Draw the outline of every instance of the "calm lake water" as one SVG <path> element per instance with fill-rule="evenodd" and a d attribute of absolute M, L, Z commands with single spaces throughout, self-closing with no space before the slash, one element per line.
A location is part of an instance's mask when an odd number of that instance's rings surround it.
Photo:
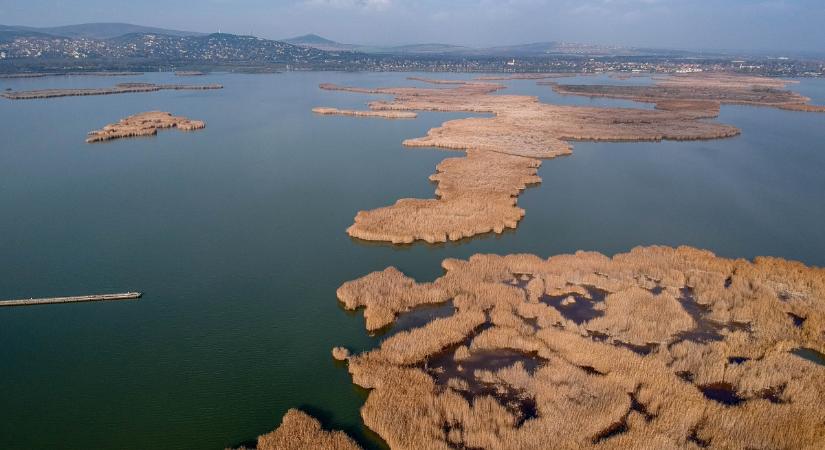
<path fill-rule="evenodd" d="M 369 448 L 381 445 L 361 424 L 358 410 L 367 394 L 353 385 L 345 367 L 332 361 L 329 349 L 340 344 L 358 351 L 374 347 L 382 337 L 367 336 L 361 313 L 348 313 L 338 305 L 334 291 L 343 282 L 392 265 L 423 281 L 440 276 L 440 260 L 479 253 L 533 252 L 543 256 L 585 249 L 613 254 L 646 244 L 693 245 L 730 257 L 779 256 L 825 267 L 825 115 L 745 107 L 723 107 L 720 121 L 741 127 L 742 136 L 720 141 L 648 143 L 576 143 L 573 156 L 544 162 L 539 174 L 545 180 L 519 197 L 527 215 L 516 231 L 437 246 L 368 244 L 350 239 L 344 232 L 358 210 L 387 205 L 402 197 L 432 197 L 434 188 L 427 178 L 448 152 L 401 147 L 402 139 L 424 135 L 429 128 L 463 114 L 422 113 L 417 120 L 393 121 L 312 115 L 312 106 L 359 107 L 375 97 L 318 90 L 319 82 L 367 86 L 416 85 L 403 74 L 291 73 L 271 75 L 216 74 L 192 79 L 157 73 L 125 78 L 67 77 L 0 81 L 0 89 L 106 86 L 125 81 L 224 83 L 224 90 L 203 92 L 180 91 L 12 102 L 0 98 L 0 299 L 139 290 L 146 295 L 139 301 L 0 309 L 0 448 L 215 449 L 241 444 L 276 427 L 287 408 L 300 407 L 321 418 L 325 426 L 344 429 Z M 207 121 L 207 129 L 193 133 L 163 131 L 156 137 L 85 145 L 85 133 L 133 113 L 158 109 Z M 544 101 L 584 105 L 634 105 L 625 101 L 558 96 L 548 87 L 526 80 L 508 82 L 506 93 L 537 95 Z M 804 80 L 793 88 L 825 104 L 825 80 Z M 602 76 L 595 81 L 622 83 Z M 560 82 L 594 82 L 590 78 Z"/>

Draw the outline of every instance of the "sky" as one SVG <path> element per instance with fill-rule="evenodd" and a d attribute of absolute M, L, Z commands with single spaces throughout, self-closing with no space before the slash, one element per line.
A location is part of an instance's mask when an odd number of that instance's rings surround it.
<path fill-rule="evenodd" d="M 478 47 L 548 41 L 558 41 L 678 49 L 718 49 L 825 52 L 825 0 L 210 0 L 188 1 L 164 0 L 0 0 L 0 25 L 51 26 L 92 22 L 124 22 L 150 26 L 206 32 L 218 31 L 277 39 L 313 33 L 341 42 L 374 45 L 392 45 L 416 43 L 447 43 Z"/>

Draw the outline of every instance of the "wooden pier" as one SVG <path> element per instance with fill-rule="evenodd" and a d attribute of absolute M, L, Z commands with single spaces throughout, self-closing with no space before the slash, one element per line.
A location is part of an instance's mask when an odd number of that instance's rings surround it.
<path fill-rule="evenodd" d="M 67 297 L 36 298 L 13 300 L 6 300 L 0 301 L 0 307 L 25 306 L 51 304 L 74 303 L 86 302 L 105 301 L 126 300 L 137 299 L 141 297 L 143 293 L 137 292 L 130 292 L 126 293 L 105 294 Z"/>

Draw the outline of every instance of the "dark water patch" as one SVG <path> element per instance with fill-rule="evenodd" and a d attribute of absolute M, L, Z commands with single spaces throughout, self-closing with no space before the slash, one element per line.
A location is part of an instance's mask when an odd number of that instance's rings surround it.
<path fill-rule="evenodd" d="M 497 371 L 521 363 L 527 372 L 532 374 L 535 370 L 544 360 L 533 353 L 528 353 L 504 349 L 495 350 L 480 350 L 472 351 L 469 357 L 458 361 L 454 360 L 454 351 L 441 353 L 429 359 L 422 368 L 433 377 L 437 385 L 446 386 L 450 379 L 458 379 L 467 382 L 468 389 L 464 391 L 474 396 L 489 387 L 476 379 L 474 373 L 478 370 Z"/>
<path fill-rule="evenodd" d="M 639 355 L 644 356 L 648 355 L 654 351 L 658 348 L 659 344 L 655 343 L 648 343 L 643 345 L 634 344 L 616 340 L 612 343 L 617 346 L 626 348 L 630 350 Z"/>
<path fill-rule="evenodd" d="M 689 434 L 687 440 L 694 443 L 701 448 L 706 448 L 710 446 L 711 441 L 708 439 L 703 439 L 699 437 L 699 430 L 701 427 L 699 424 L 691 429 Z"/>
<path fill-rule="evenodd" d="M 631 404 L 629 409 L 619 421 L 615 422 L 600 432 L 592 439 L 592 443 L 596 444 L 626 432 L 630 429 L 627 424 L 627 420 L 630 414 L 635 411 L 644 417 L 644 420 L 648 422 L 655 418 L 655 415 L 651 414 L 643 403 L 639 402 L 637 396 L 637 392 L 629 394 Z"/>
<path fill-rule="evenodd" d="M 626 417 L 621 420 L 622 421 L 615 422 L 599 433 L 592 439 L 592 443 L 595 445 L 610 438 L 626 432 L 630 429 L 627 427 Z"/>
<path fill-rule="evenodd" d="M 649 422 L 657 416 L 654 414 L 650 413 L 646 406 L 637 399 L 637 393 L 632 393 L 634 394 L 630 394 L 631 404 L 631 411 L 635 411 L 644 417 L 645 421 Z"/>
<path fill-rule="evenodd" d="M 464 346 L 469 347 L 473 339 L 486 330 L 493 326 L 488 314 L 487 320 L 474 329 L 461 341 L 448 346 L 438 352 L 428 356 L 421 362 L 415 365 L 429 373 L 431 367 L 438 367 L 446 365 L 453 361 L 454 352 L 460 347 Z"/>
<path fill-rule="evenodd" d="M 688 371 L 678 371 L 680 372 L 676 372 L 676 375 L 683 380 L 689 383 L 693 383 L 695 377 L 694 374 Z"/>
<path fill-rule="evenodd" d="M 728 357 L 728 362 L 729 364 L 738 365 L 750 360 L 752 358 L 737 356 L 730 356 L 732 357 Z"/>
<path fill-rule="evenodd" d="M 581 285 L 588 292 L 588 296 L 575 292 L 571 292 L 558 295 L 542 295 L 539 300 L 544 303 L 557 309 L 565 319 L 570 320 L 579 325 L 593 319 L 604 315 L 604 311 L 595 309 L 596 304 L 603 301 L 608 292 L 589 285 Z M 574 300 L 571 304 L 565 301 L 570 297 Z"/>
<path fill-rule="evenodd" d="M 681 294 L 678 300 L 684 309 L 691 317 L 694 321 L 696 325 L 694 329 L 677 334 L 676 341 L 687 340 L 697 342 L 706 342 L 723 340 L 723 336 L 719 332 L 719 328 L 716 323 L 706 319 L 706 315 L 710 313 L 710 308 L 706 305 L 699 304 L 695 299 L 692 288 L 686 287 L 680 289 Z"/>
<path fill-rule="evenodd" d="M 718 382 L 699 386 L 698 387 L 705 396 L 707 398 L 729 406 L 735 406 L 746 400 L 739 396 L 734 388 L 730 383 L 722 382 Z"/>
<path fill-rule="evenodd" d="M 783 396 L 786 386 L 787 385 L 780 385 L 764 389 L 758 392 L 756 396 L 763 399 L 767 400 L 775 404 L 782 404 L 787 402 L 781 397 Z"/>
<path fill-rule="evenodd" d="M 677 334 L 673 342 L 678 342 L 684 340 L 702 343 L 722 340 L 724 338 L 723 331 L 742 331 L 751 332 L 750 324 L 738 322 L 721 323 L 707 318 L 711 311 L 709 306 L 701 304 L 697 302 L 692 288 L 688 287 L 680 288 L 680 296 L 678 299 L 683 308 L 691 317 L 694 321 L 696 325 L 692 330 L 685 331 Z"/>
<path fill-rule="evenodd" d="M 506 349 L 484 350 L 472 351 L 468 357 L 456 362 L 454 356 L 455 348 L 449 349 L 431 357 L 419 367 L 430 375 L 438 386 L 445 390 L 449 386 L 450 380 L 458 380 L 463 384 L 463 388 L 455 390 L 471 403 L 477 398 L 483 396 L 490 396 L 494 398 L 517 418 L 517 422 L 519 426 L 527 420 L 537 417 L 538 411 L 535 399 L 528 395 L 524 391 L 505 384 L 485 382 L 476 378 L 475 371 L 484 370 L 494 372 L 520 363 L 528 373 L 532 374 L 545 360 L 536 354 Z M 459 345 L 471 345 L 472 337 Z"/>
<path fill-rule="evenodd" d="M 375 332 L 376 335 L 384 334 L 392 330 L 392 334 L 402 331 L 407 331 L 424 326 L 436 319 L 452 316 L 455 311 L 455 308 L 452 300 L 438 304 L 430 304 L 418 306 L 411 310 L 400 314 L 393 323 Z"/>
<path fill-rule="evenodd" d="M 538 323 L 538 319 L 537 317 L 531 318 L 527 318 L 521 317 L 521 318 L 524 323 L 532 328 L 534 332 L 539 330 L 540 328 Z"/>
<path fill-rule="evenodd" d="M 328 409 L 309 404 L 299 404 L 297 408 L 320 422 L 322 430 L 327 431 L 342 431 L 364 448 L 373 447 L 383 449 L 390 449 L 389 445 L 376 433 L 368 428 L 363 424 L 353 424 L 347 425 L 336 422 L 334 413 Z M 255 443 L 251 446 L 246 448 L 256 448 Z M 274 424 L 273 429 L 278 426 Z"/>
<path fill-rule="evenodd" d="M 664 292 L 665 288 L 660 285 L 656 285 L 656 286 L 648 290 L 653 294 L 656 295 L 662 294 L 660 293 Z"/>
<path fill-rule="evenodd" d="M 803 347 L 791 351 L 791 353 L 802 358 L 822 366 L 825 366 L 825 355 L 813 349 Z"/>
<path fill-rule="evenodd" d="M 600 342 L 604 342 L 608 340 L 609 336 L 608 334 L 596 331 L 590 331 L 589 329 L 588 333 L 588 337 L 590 337 L 593 341 Z"/>
<path fill-rule="evenodd" d="M 723 328 L 732 331 L 741 331 L 750 333 L 752 331 L 751 324 L 746 322 L 739 322 L 733 321 L 723 325 Z"/>
<path fill-rule="evenodd" d="M 250 439 L 231 445 L 230 449 L 231 448 L 257 449 L 257 439 Z"/>
<path fill-rule="evenodd" d="M 582 365 L 584 366 L 576 366 L 580 369 L 591 375 L 601 376 L 605 376 L 607 374 L 598 370 L 591 366 L 587 365 Z"/>
<path fill-rule="evenodd" d="M 795 327 L 802 327 L 807 318 L 806 317 L 802 317 L 795 314 L 788 312 L 790 313 L 787 313 L 789 317 L 792 321 Z"/>
<path fill-rule="evenodd" d="M 728 287 L 729 289 L 732 284 L 732 275 L 726 278 L 724 282 L 724 286 L 727 290 Z"/>
<path fill-rule="evenodd" d="M 449 422 L 445 421 L 442 425 L 443 439 L 450 448 L 458 450 L 484 450 L 477 447 L 469 447 L 464 444 L 464 430 L 462 422 Z M 460 442 L 452 442 L 449 437 L 455 430 L 460 434 Z"/>
<path fill-rule="evenodd" d="M 534 279 L 534 275 L 525 273 L 513 273 L 513 279 L 506 283 L 508 284 L 522 289 L 526 289 L 527 284 Z"/>

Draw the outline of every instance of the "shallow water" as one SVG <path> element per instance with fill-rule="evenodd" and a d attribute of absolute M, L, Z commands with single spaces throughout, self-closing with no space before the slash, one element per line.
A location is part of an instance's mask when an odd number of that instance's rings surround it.
<path fill-rule="evenodd" d="M 647 244 L 694 245 L 731 257 L 780 256 L 825 266 L 825 151 L 825 115 L 742 107 L 723 107 L 720 120 L 743 128 L 743 136 L 719 141 L 651 143 L 576 143 L 573 156 L 545 162 L 539 172 L 544 184 L 528 189 L 518 202 L 528 213 L 517 230 L 448 244 L 395 247 L 352 240 L 344 233 L 358 210 L 387 205 L 402 197 L 432 197 L 434 188 L 427 178 L 441 159 L 457 153 L 401 147 L 401 142 L 460 114 L 422 113 L 416 121 L 313 116 L 313 106 L 356 108 L 377 97 L 318 90 L 319 82 L 367 86 L 416 85 L 403 74 L 291 73 L 272 75 L 215 74 L 191 79 L 156 73 L 135 77 L 57 77 L 0 81 L 0 89 L 106 86 L 125 81 L 224 83 L 225 90 L 205 92 L 180 91 L 11 102 L 0 98 L 3 138 L 0 153 L 0 299 L 140 290 L 146 295 L 138 301 L 0 309 L 0 448 L 221 448 L 246 441 L 277 426 L 286 408 L 302 407 L 318 415 L 327 427 L 343 428 L 368 446 L 378 445 L 360 425 L 358 410 L 366 395 L 330 357 L 331 347 L 341 344 L 360 352 L 383 339 L 367 335 L 360 312 L 346 312 L 336 303 L 335 290 L 343 282 L 392 265 L 424 281 L 441 274 L 440 260 L 483 252 L 532 252 L 544 256 L 583 249 L 614 253 Z M 157 137 L 85 145 L 85 133 L 133 113 L 156 109 L 207 121 L 207 129 L 196 132 L 161 131 Z M 551 89 L 531 80 L 507 82 L 515 92 L 555 99 Z M 825 103 L 825 80 L 804 80 L 796 89 Z M 591 104 L 587 98 L 563 97 L 574 104 Z M 605 105 L 626 105 L 604 98 Z"/>
<path fill-rule="evenodd" d="M 821 366 L 825 366 L 825 355 L 815 350 L 808 348 L 800 348 L 792 351 L 791 353 L 804 359 L 812 362 Z"/>

